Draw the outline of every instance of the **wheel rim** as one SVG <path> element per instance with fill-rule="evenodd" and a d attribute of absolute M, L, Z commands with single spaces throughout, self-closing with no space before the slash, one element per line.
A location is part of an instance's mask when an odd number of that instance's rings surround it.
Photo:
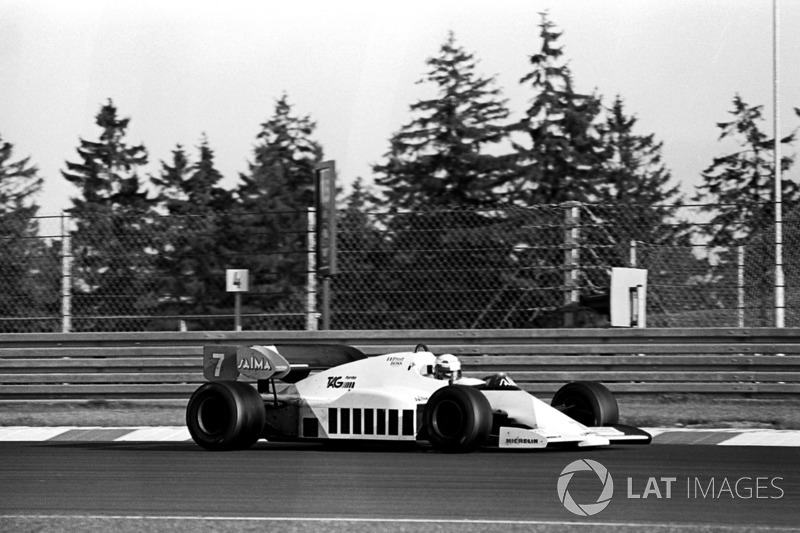
<path fill-rule="evenodd" d="M 563 412 L 581 424 L 588 426 L 593 426 L 595 422 L 595 414 L 591 404 L 583 398 L 579 396 L 571 396 L 564 399 L 562 403 L 565 406 Z"/>
<path fill-rule="evenodd" d="M 446 400 L 439 403 L 434 410 L 432 417 L 432 422 L 435 430 L 442 438 L 449 439 L 456 438 L 461 434 L 465 419 L 462 407 L 457 403 L 451 400 Z"/>

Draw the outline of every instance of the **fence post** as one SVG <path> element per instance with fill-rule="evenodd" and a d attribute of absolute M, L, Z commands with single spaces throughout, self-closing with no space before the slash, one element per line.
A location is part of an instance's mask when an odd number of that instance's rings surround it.
<path fill-rule="evenodd" d="M 737 246 L 737 305 L 738 325 L 739 329 L 745 327 L 745 297 L 744 293 L 745 255 L 745 251 L 744 246 Z"/>
<path fill-rule="evenodd" d="M 61 289 L 62 311 L 62 332 L 66 333 L 70 332 L 72 327 L 71 320 L 72 312 L 71 308 L 72 276 L 72 256 L 71 233 L 71 218 L 62 211 L 61 218 L 61 258 L 62 262 Z"/>
<path fill-rule="evenodd" d="M 580 269 L 580 264 L 579 245 L 580 235 L 579 224 L 580 220 L 579 202 L 572 201 L 561 204 L 565 209 L 564 266 L 565 306 L 579 301 L 579 292 L 578 277 Z"/>

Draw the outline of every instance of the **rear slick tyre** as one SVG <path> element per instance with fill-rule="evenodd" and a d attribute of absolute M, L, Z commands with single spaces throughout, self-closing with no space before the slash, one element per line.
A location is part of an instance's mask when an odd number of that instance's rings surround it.
<path fill-rule="evenodd" d="M 436 391 L 430 398 L 425 407 L 424 418 L 428 439 L 435 448 L 448 453 L 466 453 L 471 452 L 483 445 L 487 441 L 492 425 L 492 411 L 488 399 L 477 389 L 463 385 L 450 385 Z"/>
<path fill-rule="evenodd" d="M 238 382 L 211 382 L 203 385 L 194 392 L 187 406 L 186 423 L 193 440 L 200 446 L 210 451 L 222 451 L 248 449 L 261 437 L 265 422 L 265 410 L 263 401 L 259 393 L 252 386 Z"/>
<path fill-rule="evenodd" d="M 578 422 L 588 427 L 595 427 L 616 425 L 619 421 L 619 411 L 617 402 L 610 390 L 600 383 L 589 381 L 578 381 L 566 384 L 557 391 L 551 402 L 551 406 L 557 409 Z"/>

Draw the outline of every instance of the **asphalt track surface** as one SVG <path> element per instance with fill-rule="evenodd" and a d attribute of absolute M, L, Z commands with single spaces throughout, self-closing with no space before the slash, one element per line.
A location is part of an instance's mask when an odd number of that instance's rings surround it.
<path fill-rule="evenodd" d="M 48 442 L 0 442 L 0 529 L 21 517 L 101 517 L 164 519 L 309 520 L 337 521 L 350 520 L 376 524 L 398 522 L 414 525 L 461 522 L 460 530 L 471 524 L 511 527 L 544 524 L 585 526 L 595 530 L 617 525 L 644 530 L 661 527 L 714 526 L 752 530 L 762 526 L 796 529 L 800 516 L 800 448 L 681 445 L 618 446 L 603 449 L 520 452 L 483 451 L 468 455 L 442 454 L 422 445 L 408 448 L 364 447 L 333 448 L 319 445 L 261 443 L 248 451 L 216 453 L 203 451 L 192 443 Z M 583 517 L 570 513 L 558 498 L 557 483 L 566 466 L 579 459 L 591 459 L 606 467 L 614 482 L 613 496 L 607 507 L 594 516 Z M 596 503 L 604 485 L 592 471 L 577 472 L 566 487 L 575 503 Z"/>

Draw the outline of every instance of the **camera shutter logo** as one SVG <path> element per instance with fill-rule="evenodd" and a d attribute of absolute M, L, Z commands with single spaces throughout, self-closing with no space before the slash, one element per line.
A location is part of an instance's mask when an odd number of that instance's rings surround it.
<path fill-rule="evenodd" d="M 613 480 L 610 474 L 604 466 L 596 461 L 588 459 L 582 459 L 573 462 L 566 466 L 560 475 L 557 485 L 557 490 L 560 501 L 568 511 L 580 516 L 590 516 L 598 514 L 607 507 L 610 502 L 613 495 Z M 602 491 L 597 499 L 594 503 L 579 504 L 573 499 L 568 490 L 568 486 L 575 473 L 580 471 L 592 471 L 596 474 L 603 485 Z"/>

